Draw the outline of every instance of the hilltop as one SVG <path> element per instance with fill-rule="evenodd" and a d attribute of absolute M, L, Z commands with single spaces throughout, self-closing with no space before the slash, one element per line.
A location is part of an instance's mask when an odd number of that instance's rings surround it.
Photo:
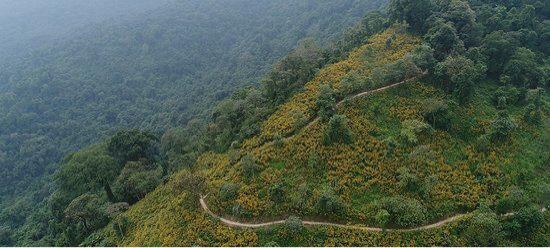
<path fill-rule="evenodd" d="M 347 58 L 326 66 L 298 93 L 283 104 L 261 124 L 261 132 L 224 153 L 209 152 L 200 156 L 192 169 L 179 172 L 166 184 L 157 189 L 116 219 L 111 227 L 93 236 L 87 241 L 97 244 L 172 246 L 176 245 L 223 246 L 293 245 L 346 246 L 384 245 L 457 246 L 471 244 L 467 233 L 477 218 L 505 218 L 478 208 L 480 204 L 495 204 L 508 195 L 521 171 L 529 163 L 534 173 L 548 174 L 543 169 L 546 157 L 536 155 L 527 158 L 525 154 L 543 154 L 548 144 L 548 121 L 537 127 L 522 123 L 522 109 L 511 109 L 510 118 L 520 124 L 509 140 L 481 149 L 478 137 L 490 132 L 492 122 L 498 118 L 498 110 L 486 96 L 498 89 L 498 85 L 488 81 L 476 87 L 470 103 L 460 104 L 449 99 L 448 94 L 436 87 L 437 81 L 422 74 L 429 61 L 420 37 L 406 33 L 399 27 L 393 27 L 369 39 L 367 43 L 353 50 Z M 290 220 L 316 220 L 352 226 L 371 226 L 398 230 L 424 226 L 455 215 L 461 216 L 434 228 L 409 232 L 380 232 L 331 226 L 296 227 Z M 256 223 L 289 218 L 273 227 L 246 229 L 231 227 L 213 217 L 198 205 L 198 195 L 208 195 L 203 199 L 214 214 L 245 223 Z M 319 97 L 328 86 L 333 100 L 334 112 L 328 120 L 317 119 L 319 112 Z M 534 231 L 544 236 L 548 215 L 544 214 L 545 224 Z M 345 125 L 332 136 L 330 130 L 336 125 Z M 380 213 L 388 215 L 386 222 L 381 222 Z M 537 179 L 524 183 L 535 186 Z M 383 88 L 397 83 L 393 88 Z"/>

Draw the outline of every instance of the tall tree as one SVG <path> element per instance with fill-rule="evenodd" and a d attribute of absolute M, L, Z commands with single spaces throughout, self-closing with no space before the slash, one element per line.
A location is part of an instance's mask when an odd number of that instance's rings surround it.
<path fill-rule="evenodd" d="M 67 192 L 71 195 L 77 195 L 100 188 L 104 189 L 107 196 L 111 202 L 115 202 L 116 200 L 111 188 L 111 182 L 117 177 L 122 167 L 111 157 L 103 153 L 103 149 L 100 144 L 85 150 L 73 154 L 67 157 L 61 165 L 59 170 L 56 175 L 56 182 L 64 192 Z"/>
<path fill-rule="evenodd" d="M 392 0 L 389 5 L 388 14 L 389 12 L 390 21 L 395 22 L 402 22 L 404 21 L 408 23 L 413 31 L 420 33 L 424 32 L 426 28 L 425 21 L 431 15 L 432 7 L 432 2 L 429 0 Z"/>

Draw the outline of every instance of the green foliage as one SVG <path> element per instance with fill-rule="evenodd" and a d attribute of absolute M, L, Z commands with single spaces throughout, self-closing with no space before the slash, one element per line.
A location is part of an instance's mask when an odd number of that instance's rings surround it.
<path fill-rule="evenodd" d="M 264 78 L 263 83 L 267 97 L 270 101 L 276 104 L 280 104 L 286 101 L 292 94 L 297 92 L 307 82 L 312 79 L 318 70 L 325 62 L 323 51 L 312 39 L 307 39 L 300 42 L 297 48 L 291 53 L 275 65 L 273 70 Z"/>
<path fill-rule="evenodd" d="M 64 211 L 65 217 L 72 221 L 83 224 L 84 231 L 89 232 L 98 228 L 106 224 L 107 216 L 102 206 L 106 203 L 96 195 L 88 194 L 86 193 L 72 200 Z"/>
<path fill-rule="evenodd" d="M 221 199 L 225 201 L 233 200 L 237 197 L 237 193 L 239 188 L 238 185 L 237 185 L 233 183 L 225 183 L 221 186 L 220 191 L 220 199 Z"/>
<path fill-rule="evenodd" d="M 544 221 L 543 213 L 541 213 L 539 207 L 534 205 L 530 205 L 522 208 L 516 213 L 509 218 L 503 225 L 504 231 L 513 239 L 517 239 L 532 235 L 534 230 L 542 226 Z"/>
<path fill-rule="evenodd" d="M 366 14 L 362 21 L 355 26 L 346 30 L 343 34 L 343 37 L 336 41 L 334 45 L 330 47 L 331 61 L 332 62 L 345 58 L 349 53 L 353 49 L 365 43 L 369 37 L 377 33 L 384 31 L 390 24 L 387 16 L 379 11 L 371 11 Z"/>
<path fill-rule="evenodd" d="M 523 117 L 526 122 L 532 124 L 540 124 L 542 119 L 542 105 L 543 107 L 542 97 L 544 90 L 540 88 L 536 89 L 527 91 L 526 102 L 529 104 L 525 107 L 525 111 Z"/>
<path fill-rule="evenodd" d="M 384 229 L 386 228 L 389 222 L 391 217 L 390 213 L 386 210 L 384 209 L 382 209 L 378 211 L 375 217 L 375 218 L 377 225 Z"/>
<path fill-rule="evenodd" d="M 179 193 L 185 192 L 189 195 L 192 200 L 196 201 L 199 199 L 200 195 L 204 193 L 203 191 L 205 187 L 205 181 L 204 177 L 193 172 L 189 170 L 186 170 L 178 174 L 174 181 L 173 186 L 173 191 Z M 191 203 L 194 207 L 196 202 L 195 203 Z"/>
<path fill-rule="evenodd" d="M 410 143 L 411 144 L 415 144 L 419 142 L 419 137 L 425 136 L 433 131 L 432 127 L 430 125 L 419 120 L 407 120 L 402 123 L 402 128 L 400 134 L 400 136 L 404 138 L 406 142 Z"/>
<path fill-rule="evenodd" d="M 474 64 L 474 62 L 467 58 L 462 56 L 449 56 L 442 62 L 437 65 L 436 73 L 441 80 L 445 81 L 447 90 L 453 91 L 461 103 L 464 103 L 468 101 L 473 92 L 474 84 L 483 78 L 485 71 L 485 66 L 481 64 Z"/>
<path fill-rule="evenodd" d="M 13 241 L 11 237 L 12 234 L 10 229 L 7 227 L 1 226 L 0 229 L 0 246 L 5 246 L 3 247 L 11 246 L 13 243 Z"/>
<path fill-rule="evenodd" d="M 325 85 L 321 85 L 320 91 L 318 96 L 317 97 L 316 104 L 318 111 L 318 115 L 321 120 L 321 121 L 325 122 L 329 121 L 334 114 L 335 112 L 336 102 L 334 90 L 332 88 L 329 84 L 323 84 Z"/>
<path fill-rule="evenodd" d="M 348 125 L 348 118 L 344 115 L 334 115 L 330 120 L 324 132 L 323 136 L 323 140 L 324 144 L 328 146 L 336 144 L 351 144 L 354 139 L 353 134 L 351 130 Z"/>
<path fill-rule="evenodd" d="M 156 161 L 159 152 L 158 141 L 156 137 L 150 133 L 133 129 L 135 130 L 123 130 L 118 132 L 109 140 L 107 149 L 110 155 L 117 160 L 119 164 L 124 164 L 129 161 L 137 161 L 141 159 L 146 159 L 152 162 Z"/>
<path fill-rule="evenodd" d="M 295 216 L 291 216 L 287 218 L 284 224 L 285 229 L 291 237 L 295 237 L 297 235 L 301 232 L 303 227 L 302 220 L 299 218 Z"/>
<path fill-rule="evenodd" d="M 342 200 L 336 195 L 332 189 L 324 189 L 321 193 L 316 202 L 316 208 L 319 215 L 329 216 L 340 215 L 344 213 L 346 209 L 344 204 Z"/>
<path fill-rule="evenodd" d="M 449 130 L 451 123 L 451 117 L 450 108 L 446 101 L 442 100 L 434 99 L 428 99 L 423 103 L 422 108 L 422 114 L 426 122 L 430 124 L 433 128 L 445 130 Z"/>
<path fill-rule="evenodd" d="M 274 184 L 276 185 L 272 185 L 269 189 L 269 195 L 271 200 L 276 203 L 280 203 L 284 201 L 286 192 L 285 191 L 285 185 L 281 184 Z"/>
<path fill-rule="evenodd" d="M 119 200 L 132 204 L 143 198 L 148 193 L 152 191 L 161 183 L 162 173 L 161 168 L 148 168 L 148 165 L 137 161 L 131 161 L 126 163 L 113 185 L 113 191 Z"/>
<path fill-rule="evenodd" d="M 69 155 L 60 166 L 60 168 L 55 177 L 56 182 L 61 190 L 68 193 L 74 197 L 89 191 L 93 191 L 103 187 L 110 200 L 114 202 L 115 200 L 110 187 L 111 182 L 116 178 L 122 168 L 113 158 L 106 154 L 103 145 L 96 145 L 82 151 Z"/>
<path fill-rule="evenodd" d="M 441 19 L 438 19 L 428 31 L 425 38 L 434 50 L 437 59 L 441 60 L 453 53 L 460 53 L 464 49 L 464 45 L 459 37 L 455 28 L 452 24 Z"/>
<path fill-rule="evenodd" d="M 431 15 L 432 3 L 430 0 L 392 0 L 389 4 L 389 9 L 388 11 L 391 22 L 405 22 L 409 24 L 412 30 L 420 33 L 425 31 L 426 25 L 425 20 Z"/>
<path fill-rule="evenodd" d="M 242 167 L 241 172 L 245 177 L 250 179 L 258 173 L 260 172 L 261 168 L 256 162 L 254 158 L 250 155 L 246 155 L 241 159 L 241 163 Z"/>
<path fill-rule="evenodd" d="M 397 171 L 398 175 L 397 176 L 399 186 L 403 189 L 410 192 L 417 192 L 421 189 L 422 185 L 421 181 L 416 174 L 412 173 L 408 168 L 404 167 L 400 167 Z"/>
<path fill-rule="evenodd" d="M 530 201 L 530 200 L 525 191 L 519 188 L 512 188 L 507 196 L 500 199 L 496 205 L 495 209 L 498 214 L 503 214 L 510 213 L 528 205 Z"/>
<path fill-rule="evenodd" d="M 502 224 L 498 220 L 497 215 L 489 210 L 477 210 L 467 224 L 464 231 L 464 235 L 467 239 L 470 244 L 477 246 L 500 246 L 503 236 L 502 229 Z"/>
<path fill-rule="evenodd" d="M 394 197 L 386 197 L 380 200 L 378 204 L 379 211 L 386 210 L 389 214 L 389 220 L 387 223 L 393 226 L 400 227 L 410 227 L 420 225 L 426 221 L 426 209 L 418 200 L 404 197 L 400 196 Z"/>
<path fill-rule="evenodd" d="M 517 126 L 514 121 L 510 118 L 508 113 L 506 111 L 502 111 L 498 113 L 498 117 L 491 122 L 491 128 L 490 135 L 492 140 L 495 141 L 499 142 L 501 141 L 505 141 L 509 139 L 513 131 Z"/>
<path fill-rule="evenodd" d="M 130 228 L 131 224 L 128 218 L 124 216 L 120 218 L 118 218 L 116 219 L 111 222 L 112 228 L 114 231 L 115 229 L 116 234 L 122 237 L 124 237 L 125 234 L 129 228 Z"/>
<path fill-rule="evenodd" d="M 520 87 L 527 87 L 531 88 L 543 86 L 545 84 L 541 81 L 543 74 L 542 70 L 539 67 L 537 62 L 535 58 L 535 53 L 528 49 L 524 47 L 519 47 L 511 57 L 504 67 L 504 75 L 508 76 L 511 83 Z"/>

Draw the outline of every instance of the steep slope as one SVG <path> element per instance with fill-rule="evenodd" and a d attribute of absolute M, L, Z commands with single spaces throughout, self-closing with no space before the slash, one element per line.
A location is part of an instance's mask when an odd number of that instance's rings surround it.
<path fill-rule="evenodd" d="M 120 20 L 111 20 L 76 31 L 40 48 L 24 51 L 28 55 L 3 61 L 0 66 L 0 178 L 0 206 L 2 223 L 13 228 L 24 222 L 33 205 L 53 192 L 51 183 L 43 176 L 53 174 L 63 156 L 112 134 L 120 128 L 141 128 L 160 133 L 169 127 L 183 125 L 195 117 L 208 117 L 209 109 L 237 88 L 258 84 L 259 79 L 277 59 L 289 52 L 302 39 L 309 36 L 326 45 L 346 27 L 356 22 L 366 10 L 378 8 L 385 1 L 256 1 L 241 0 L 237 1 L 174 1 L 158 9 L 140 14 L 128 14 Z M 29 30 L 29 34 L 10 38 L 39 40 L 33 35 L 50 29 L 44 30 Z M 9 32 L 16 28 L 18 21 L 12 20 L 15 26 L 1 25 Z M 116 12 L 124 3 L 118 3 L 110 10 Z"/>
<path fill-rule="evenodd" d="M 417 59 L 423 48 L 420 38 L 406 33 L 398 26 L 373 37 L 364 45 L 356 49 L 345 59 L 322 68 L 315 78 L 264 122 L 261 133 L 226 153 L 205 153 L 193 168 L 174 175 L 168 183 L 160 187 L 113 221 L 111 226 L 89 238 L 86 244 L 105 245 L 221 246 L 294 245 L 321 246 L 457 246 L 472 244 L 471 232 L 476 228 L 479 220 L 493 215 L 478 207 L 486 203 L 491 205 L 508 194 L 519 177 L 531 178 L 522 183 L 535 187 L 548 179 L 546 148 L 549 144 L 549 123 L 547 119 L 538 127 L 522 122 L 522 109 L 511 109 L 510 116 L 519 126 L 508 142 L 496 142 L 489 147 L 483 146 L 477 138 L 488 132 L 498 112 L 487 96 L 498 87 L 490 81 L 478 86 L 471 103 L 460 105 L 448 100 L 449 95 L 435 87 L 437 81 L 421 77 L 422 67 Z M 298 218 L 290 218 L 281 225 L 263 229 L 241 229 L 228 226 L 202 209 L 199 204 L 199 195 L 207 195 L 204 202 L 215 215 L 242 222 L 255 223 L 296 216 L 300 218 L 358 226 L 365 225 L 383 228 L 405 229 L 428 225 L 455 214 L 469 213 L 440 226 L 409 232 L 372 232 L 366 229 L 350 229 L 337 226 L 318 226 L 302 228 Z M 329 86 L 332 90 L 335 115 L 329 120 L 317 119 L 322 105 L 319 100 Z M 544 213 L 544 225 L 535 229 L 533 236 L 547 237 L 548 214 Z M 331 136 L 331 132 L 336 124 L 344 127 Z M 445 114 L 434 114 L 434 107 Z M 384 88 L 399 82 L 404 82 L 395 87 Z M 536 200 L 545 205 L 543 197 Z M 505 220 L 511 216 L 495 217 Z M 543 116 L 549 113 L 546 107 Z M 548 99 L 546 92 L 542 97 Z"/>

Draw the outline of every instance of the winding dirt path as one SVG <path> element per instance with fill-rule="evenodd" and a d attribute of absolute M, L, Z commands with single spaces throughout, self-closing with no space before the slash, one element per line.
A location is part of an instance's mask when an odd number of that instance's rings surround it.
<path fill-rule="evenodd" d="M 364 97 L 369 95 L 387 90 L 398 86 L 404 84 L 415 81 L 429 73 L 425 71 L 421 73 L 421 74 L 402 81 L 379 88 L 358 93 L 345 98 L 336 103 L 336 107 L 339 107 L 346 102 L 348 102 L 358 98 Z M 283 141 L 287 141 L 299 134 L 301 130 L 309 128 L 320 120 L 318 116 L 304 126 L 298 130 L 294 131 L 292 135 L 283 138 Z M 260 145 L 261 146 L 267 144 L 274 143 L 271 141 Z"/>
<path fill-rule="evenodd" d="M 382 228 L 357 225 L 348 225 L 329 222 L 323 222 L 303 220 L 302 223 L 304 225 L 315 226 L 329 226 L 347 229 L 362 230 L 367 231 L 380 232 L 384 231 L 391 232 L 410 232 L 431 229 L 435 228 L 440 227 L 448 223 L 456 221 L 462 218 L 471 214 L 472 213 L 467 213 L 463 214 L 458 214 L 440 221 L 430 224 L 422 226 L 412 228 L 392 229 L 387 229 L 383 230 Z M 228 226 L 242 228 L 254 228 L 252 229 L 263 228 L 283 224 L 285 223 L 286 219 L 259 223 L 244 223 L 231 220 L 221 217 L 215 214 L 209 209 L 205 200 L 205 196 L 201 196 L 199 200 L 202 209 L 211 216 L 219 220 Z M 516 213 L 508 213 L 501 215 L 504 217 L 512 216 Z M 545 212 L 547 208 L 542 208 L 540 212 Z"/>

